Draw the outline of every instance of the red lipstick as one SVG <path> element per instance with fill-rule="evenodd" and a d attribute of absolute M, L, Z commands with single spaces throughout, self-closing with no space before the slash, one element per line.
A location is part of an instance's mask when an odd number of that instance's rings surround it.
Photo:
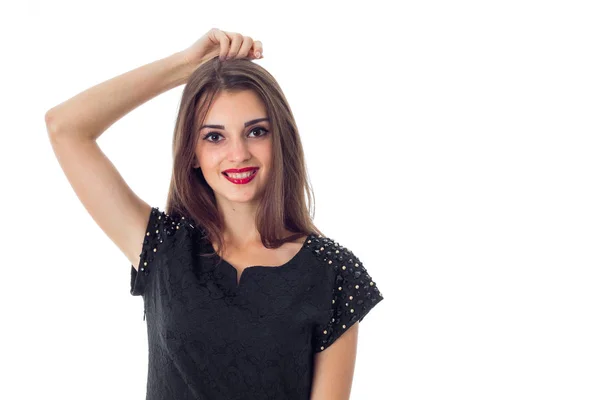
<path fill-rule="evenodd" d="M 248 183 L 253 180 L 256 175 L 256 171 L 258 170 L 258 167 L 245 167 L 247 168 L 235 169 L 229 169 L 222 172 L 225 177 L 231 182 L 235 184 L 244 184 Z M 243 178 L 235 178 L 226 174 L 229 173 L 243 173 L 245 172 L 253 172 L 250 176 Z"/>
<path fill-rule="evenodd" d="M 230 173 L 241 173 L 258 169 L 258 167 L 244 167 L 246 168 L 236 169 L 228 169 L 223 171 L 223 172 Z"/>

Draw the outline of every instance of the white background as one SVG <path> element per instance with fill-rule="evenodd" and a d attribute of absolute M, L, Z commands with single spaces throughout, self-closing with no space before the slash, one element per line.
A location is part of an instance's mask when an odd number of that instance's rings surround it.
<path fill-rule="evenodd" d="M 45 111 L 89 87 L 187 47 L 212 27 L 241 33 L 263 42 L 265 59 L 255 61 L 271 72 L 282 86 L 298 124 L 317 201 L 315 222 L 329 236 L 356 252 L 386 298 L 362 323 L 351 399 L 600 399 L 600 185 L 600 56 L 600 16 L 595 1 L 513 1 L 312 2 L 184 1 L 21 2 L 1 9 L 2 88 L 1 92 L 2 234 L 0 399 L 144 399 L 146 386 L 147 344 L 142 298 L 129 295 L 130 263 L 89 216 L 69 185 L 51 149 L 44 122 Z M 145 103 L 112 125 L 98 142 L 133 190 L 149 204 L 162 207 L 166 200 L 171 164 L 170 147 L 182 85 Z"/>

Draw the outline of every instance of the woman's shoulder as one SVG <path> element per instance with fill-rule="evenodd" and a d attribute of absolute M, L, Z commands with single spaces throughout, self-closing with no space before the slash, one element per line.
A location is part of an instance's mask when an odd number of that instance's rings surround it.
<path fill-rule="evenodd" d="M 158 207 L 152 207 L 146 234 L 147 237 L 145 241 L 149 250 L 147 254 L 151 259 L 155 256 L 162 255 L 167 257 L 171 256 L 173 252 L 181 251 L 182 248 L 196 241 L 200 242 L 199 238 L 205 237 L 206 230 L 194 221 L 176 210 L 167 211 Z"/>
<path fill-rule="evenodd" d="M 353 287 L 357 289 L 361 287 L 369 291 L 373 290 L 379 295 L 379 291 L 372 277 L 360 258 L 355 252 L 337 241 L 331 237 L 327 236 L 314 234 L 307 241 L 307 245 L 320 264 L 328 269 L 334 281 L 334 286 L 340 290 L 340 282 L 349 287 Z"/>
<path fill-rule="evenodd" d="M 307 239 L 306 245 L 318 259 L 329 265 L 348 264 L 348 265 L 360 263 L 360 262 L 354 252 L 331 237 L 314 233 L 310 235 Z M 343 267 L 346 265 L 340 265 Z"/>
<path fill-rule="evenodd" d="M 193 222 L 185 218 L 182 214 L 175 210 L 169 213 L 162 209 L 158 207 L 152 207 L 151 215 L 154 222 L 154 227 L 159 228 L 165 232 L 169 236 L 175 234 L 178 230 L 182 228 L 191 229 L 198 229 Z"/>
<path fill-rule="evenodd" d="M 207 231 L 202 226 L 180 212 L 176 210 L 167 211 L 158 207 L 152 207 L 152 221 L 154 221 L 153 227 L 158 229 L 168 236 L 174 236 L 179 230 L 183 230 L 203 234 Z"/>

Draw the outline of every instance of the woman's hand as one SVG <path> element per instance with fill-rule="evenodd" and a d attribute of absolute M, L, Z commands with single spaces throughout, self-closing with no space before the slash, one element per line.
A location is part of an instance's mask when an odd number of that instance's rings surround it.
<path fill-rule="evenodd" d="M 187 63 L 196 67 L 218 55 L 223 62 L 225 59 L 240 58 L 258 59 L 262 57 L 262 42 L 253 40 L 250 36 L 243 36 L 239 33 L 222 31 L 216 28 L 213 28 L 204 35 L 189 47 L 181 52 Z"/>

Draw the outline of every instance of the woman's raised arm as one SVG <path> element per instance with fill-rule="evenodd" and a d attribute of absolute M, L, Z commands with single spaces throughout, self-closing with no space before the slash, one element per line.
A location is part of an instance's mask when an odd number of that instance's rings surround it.
<path fill-rule="evenodd" d="M 133 192 L 116 169 L 97 144 L 98 137 L 115 122 L 135 108 L 156 96 L 187 81 L 192 73 L 203 63 L 217 56 L 224 60 L 228 56 L 232 58 L 261 58 L 262 44 L 238 33 L 223 31 L 213 28 L 186 49 L 115 77 L 92 87 L 54 107 L 46 113 L 45 117 L 48 134 L 56 157 L 74 191 L 92 218 L 129 259 L 134 267 L 138 266 L 146 228 L 150 217 L 151 207 Z"/>
<path fill-rule="evenodd" d="M 52 147 L 61 167 L 74 191 L 92 218 L 126 256 L 137 269 L 151 207 L 132 191 L 112 163 L 101 150 L 96 141 L 100 135 L 116 121 L 140 105 L 161 93 L 186 82 L 195 67 L 189 64 L 183 53 L 176 53 L 170 56 L 142 66 L 94 86 L 54 107 L 45 114 L 46 125 Z"/>

